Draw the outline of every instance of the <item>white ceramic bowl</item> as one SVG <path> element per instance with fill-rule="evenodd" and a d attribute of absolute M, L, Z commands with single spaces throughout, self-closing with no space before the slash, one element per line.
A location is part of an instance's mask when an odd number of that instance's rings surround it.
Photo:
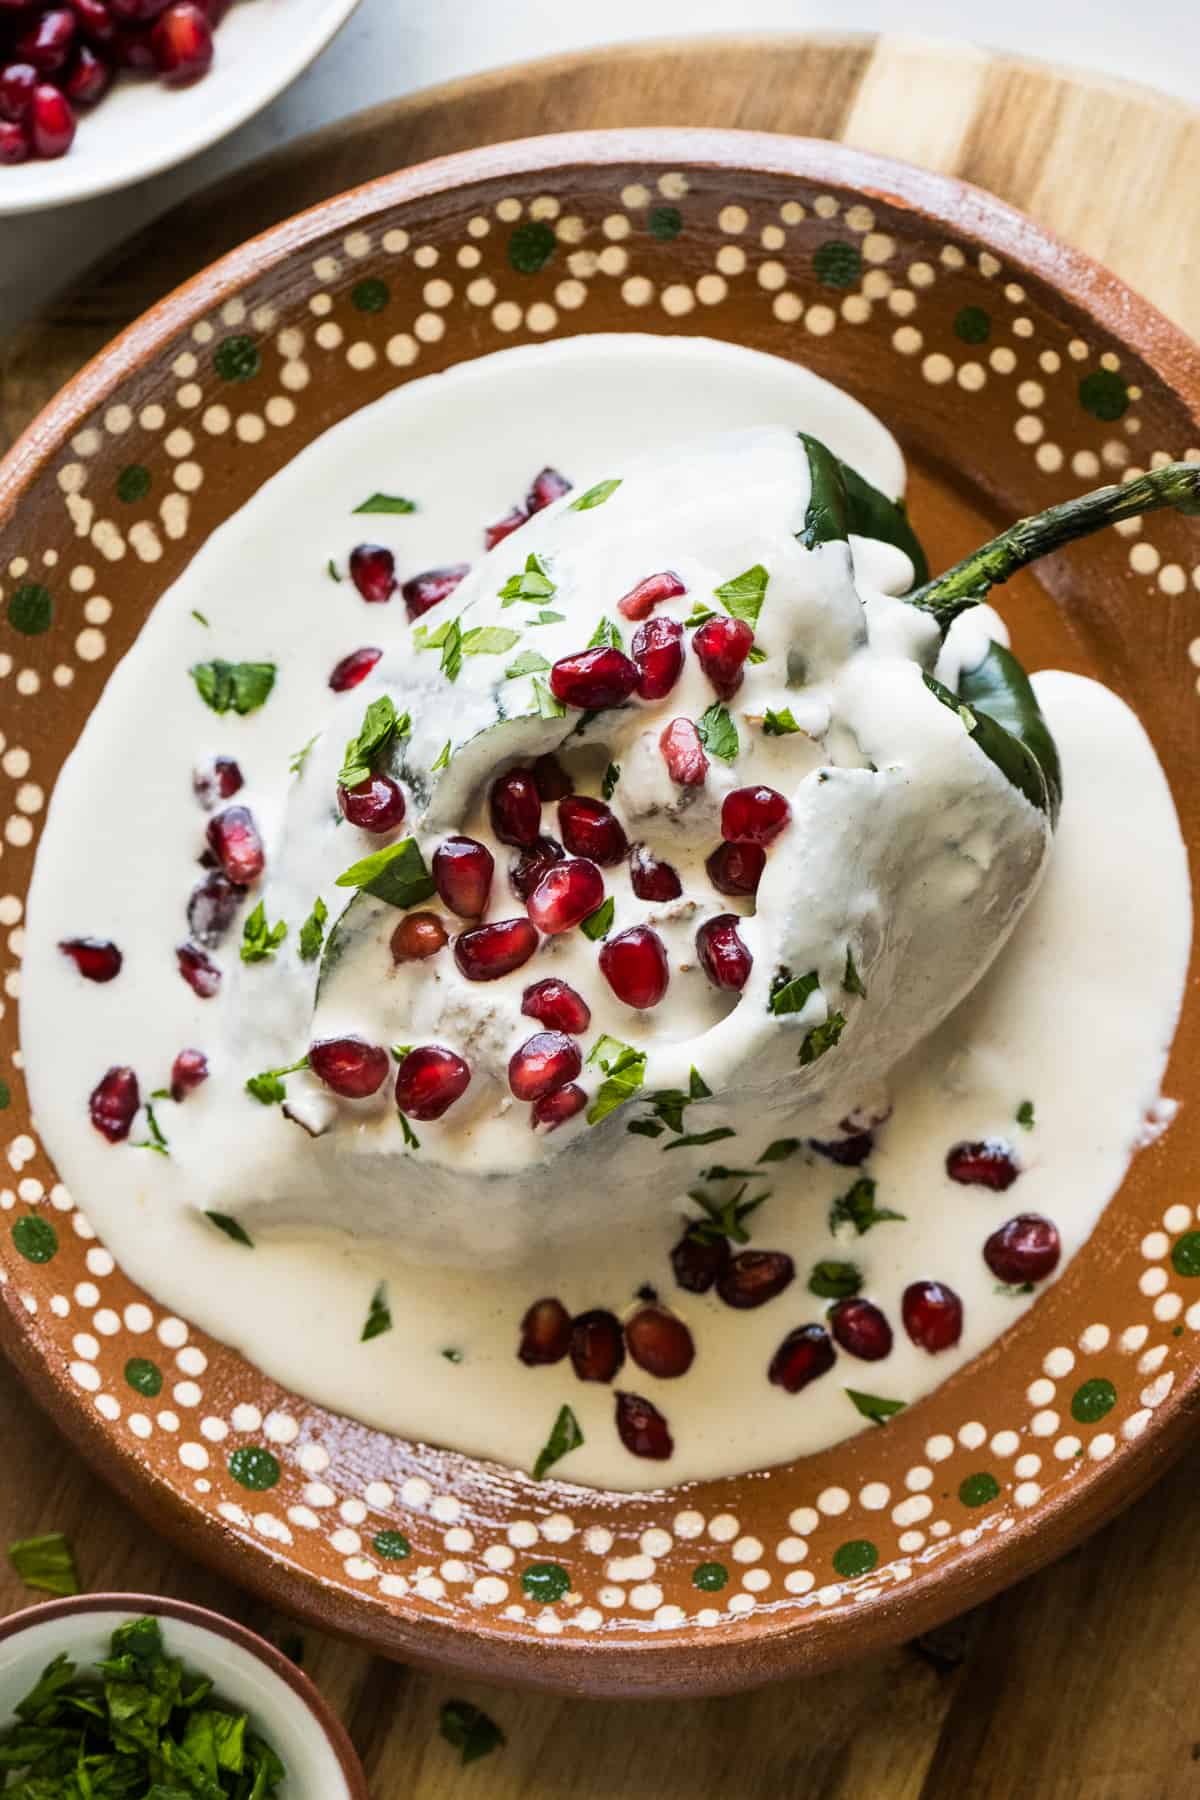
<path fill-rule="evenodd" d="M 208 76 L 177 90 L 149 77 L 122 77 L 93 112 L 82 108 L 75 142 L 65 157 L 0 168 L 0 217 L 81 200 L 144 180 L 211 146 L 264 108 L 308 66 L 355 10 L 359 0 L 237 0 L 216 31 L 216 59 Z"/>
<path fill-rule="evenodd" d="M 255 1729 L 269 1741 L 288 1769 L 282 1800 L 369 1800 L 365 1777 L 345 1731 L 311 1682 L 278 1650 L 243 1627 L 211 1611 L 169 1599 L 112 1593 L 76 1597 L 37 1605 L 0 1622 L 0 1730 L 13 1723 L 13 1708 L 34 1684 L 43 1669 L 58 1653 L 65 1652 L 83 1669 L 107 1654 L 112 1630 L 133 1618 L 154 1614 L 161 1619 L 166 1648 L 190 1669 L 211 1677 L 218 1695 L 249 1714 Z"/>

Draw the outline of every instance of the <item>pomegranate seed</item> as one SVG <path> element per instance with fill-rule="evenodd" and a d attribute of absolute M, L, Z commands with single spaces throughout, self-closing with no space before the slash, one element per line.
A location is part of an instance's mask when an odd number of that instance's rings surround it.
<path fill-rule="evenodd" d="M 499 520 L 485 529 L 484 536 L 485 549 L 489 551 L 509 536 L 527 521 L 529 516 L 526 510 L 520 506 L 515 506 Z"/>
<path fill-rule="evenodd" d="M 639 582 L 617 602 L 617 609 L 627 620 L 638 621 L 646 619 L 656 604 L 685 594 L 687 590 L 678 576 L 669 570 L 648 576 Z"/>
<path fill-rule="evenodd" d="M 718 1276 L 716 1284 L 719 1297 L 729 1306 L 743 1310 L 756 1308 L 774 1298 L 791 1284 L 795 1274 L 793 1259 L 784 1252 L 744 1250 L 730 1260 Z"/>
<path fill-rule="evenodd" d="M 392 551 L 383 546 L 371 544 L 360 544 L 352 550 L 349 561 L 349 570 L 353 583 L 363 600 L 373 605 L 389 602 L 396 590 L 395 561 Z"/>
<path fill-rule="evenodd" d="M 1019 1171 L 1010 1147 L 999 1139 L 974 1142 L 964 1142 L 954 1145 L 946 1156 L 946 1172 L 952 1180 L 965 1185 L 980 1185 L 995 1191 L 1005 1191 L 1017 1178 Z"/>
<path fill-rule="evenodd" d="M 530 1127 L 546 1126 L 547 1131 L 553 1130 L 580 1112 L 587 1103 L 587 1096 L 584 1090 L 576 1084 L 567 1084 L 533 1104 L 530 1115 Z"/>
<path fill-rule="evenodd" d="M 647 1459 L 663 1461 L 670 1458 L 674 1447 L 667 1421 L 659 1410 L 642 1397 L 626 1392 L 618 1392 L 616 1396 L 616 1426 L 623 1445 L 631 1454 Z"/>
<path fill-rule="evenodd" d="M 665 947 L 657 933 L 649 926 L 634 926 L 605 941 L 599 957 L 600 968 L 617 997 L 627 1005 L 644 1010 L 655 1006 L 664 998 L 669 982 L 669 969 Z"/>
<path fill-rule="evenodd" d="M 32 147 L 31 139 L 25 127 L 15 122 L 0 120 L 0 165 L 14 166 L 28 160 Z"/>
<path fill-rule="evenodd" d="M 581 1070 L 582 1058 L 578 1045 L 569 1037 L 558 1031 L 544 1031 L 533 1035 L 515 1051 L 509 1062 L 508 1075 L 510 1088 L 515 1097 L 526 1102 L 538 1101 L 574 1080 Z"/>
<path fill-rule="evenodd" d="M 439 916 L 431 911 L 409 912 L 391 934 L 390 945 L 393 961 L 398 964 L 427 959 L 442 949 L 448 941 L 448 934 Z"/>
<path fill-rule="evenodd" d="M 744 986 L 751 971 L 753 959 L 737 928 L 740 921 L 735 914 L 722 914 L 705 921 L 696 934 L 697 954 L 707 977 L 718 988 L 739 992 Z"/>
<path fill-rule="evenodd" d="M 557 978 L 547 978 L 528 987 L 522 997 L 521 1014 L 534 1018 L 551 1030 L 576 1035 L 582 1034 L 587 1029 L 591 1017 L 590 1008 L 574 988 Z"/>
<path fill-rule="evenodd" d="M 358 828 L 373 834 L 390 832 L 401 824 L 407 811 L 403 789 L 390 777 L 374 772 L 351 789 L 340 785 L 337 790 L 339 806 L 347 821 Z"/>
<path fill-rule="evenodd" d="M 526 513 L 531 515 L 543 509 L 572 490 L 572 483 L 551 467 L 545 467 L 535 476 L 525 500 Z"/>
<path fill-rule="evenodd" d="M 885 1358 L 891 1351 L 893 1343 L 892 1329 L 882 1310 L 866 1299 L 855 1297 L 841 1300 L 832 1307 L 829 1314 L 830 1329 L 838 1344 L 849 1353 L 862 1360 L 875 1361 Z"/>
<path fill-rule="evenodd" d="M 470 564 L 463 563 L 424 571 L 406 580 L 400 588 L 409 619 L 415 620 L 451 595 L 470 571 Z"/>
<path fill-rule="evenodd" d="M 121 21 L 129 23 L 145 23 L 154 19 L 164 10 L 169 0 L 108 0 L 112 11 Z"/>
<path fill-rule="evenodd" d="M 541 823 L 541 802 L 532 771 L 522 768 L 512 768 L 492 784 L 489 803 L 492 828 L 502 843 L 522 848 L 532 846 L 539 836 Z"/>
<path fill-rule="evenodd" d="M 729 896 L 749 896 L 756 893 L 765 865 L 765 853 L 760 846 L 754 844 L 722 842 L 707 858 L 705 866 L 711 882 L 718 891 Z"/>
<path fill-rule="evenodd" d="M 65 95 L 76 105 L 93 105 L 103 98 L 114 78 L 113 66 L 84 43 L 78 49 L 63 84 Z"/>
<path fill-rule="evenodd" d="M 145 73 L 158 71 L 151 40 L 151 28 L 147 26 L 134 26 L 126 25 L 119 29 L 114 49 L 118 66 Z"/>
<path fill-rule="evenodd" d="M 742 684 L 744 665 L 753 643 L 753 631 L 745 621 L 717 614 L 702 624 L 693 635 L 692 646 L 704 672 L 719 696 L 725 700 L 732 698 Z"/>
<path fill-rule="evenodd" d="M 34 90 L 30 121 L 30 130 L 33 147 L 37 156 L 43 159 L 54 159 L 65 155 L 74 139 L 76 124 L 70 104 L 57 88 L 47 83 L 41 83 Z"/>
<path fill-rule="evenodd" d="M 0 68 L 0 119 L 15 123 L 25 123 L 32 107 L 33 93 L 37 83 L 37 70 L 29 62 L 10 62 Z"/>
<path fill-rule="evenodd" d="M 666 902 L 679 897 L 682 892 L 682 885 L 677 872 L 673 866 L 654 857 L 643 844 L 633 846 L 630 856 L 630 876 L 632 889 L 636 897 L 653 902 Z"/>
<path fill-rule="evenodd" d="M 370 1044 L 355 1036 L 316 1040 L 310 1045 L 308 1055 L 309 1068 L 325 1085 L 340 1096 L 351 1099 L 366 1099 L 377 1092 L 386 1078 L 390 1067 L 389 1055 L 385 1047 Z"/>
<path fill-rule="evenodd" d="M 469 980 L 490 981 L 503 977 L 527 962 L 537 948 L 538 933 L 528 919 L 519 917 L 472 927 L 458 935 L 454 942 L 455 960 L 462 974 Z"/>
<path fill-rule="evenodd" d="M 695 724 L 689 719 L 681 717 L 670 722 L 661 733 L 660 746 L 671 780 L 682 787 L 703 785 L 710 765 Z"/>
<path fill-rule="evenodd" d="M 212 871 L 193 890 L 188 902 L 187 915 L 191 936 L 200 943 L 210 947 L 217 945 L 227 932 L 246 893 L 245 888 L 232 882 L 220 871 Z"/>
<path fill-rule="evenodd" d="M 382 648 L 364 647 L 348 654 L 337 663 L 330 675 L 328 685 L 334 692 L 343 692 L 358 686 L 382 658 Z"/>
<path fill-rule="evenodd" d="M 573 780 L 553 753 L 547 753 L 537 758 L 533 766 L 533 776 L 540 799 L 544 802 L 554 802 L 574 792 Z"/>
<path fill-rule="evenodd" d="M 116 36 L 116 26 L 110 9 L 105 0 L 70 0 L 70 5 L 75 15 L 81 32 L 94 43 L 111 44 Z"/>
<path fill-rule="evenodd" d="M 205 999 L 215 996 L 221 984 L 222 972 L 206 951 L 189 942 L 177 947 L 176 954 L 179 972 L 198 997 Z"/>
<path fill-rule="evenodd" d="M 483 844 L 467 836 L 451 836 L 438 845 L 432 860 L 432 875 L 440 897 L 449 908 L 461 917 L 479 918 L 485 910 L 491 887 L 494 869 L 494 858 Z"/>
<path fill-rule="evenodd" d="M 609 1311 L 597 1309 L 580 1314 L 571 1323 L 570 1355 L 576 1376 L 583 1381 L 610 1382 L 621 1368 L 625 1358 L 622 1328 L 618 1319 Z"/>
<path fill-rule="evenodd" d="M 579 709 L 598 710 L 619 705 L 629 697 L 637 685 L 638 671 L 636 665 L 620 651 L 612 647 L 601 646 L 564 657 L 554 664 L 550 673 L 550 687 L 555 697 L 564 704 Z"/>
<path fill-rule="evenodd" d="M 59 941 L 59 949 L 74 961 L 81 975 L 95 983 L 105 983 L 115 978 L 120 972 L 123 960 L 121 951 L 112 941 L 88 937 Z"/>
<path fill-rule="evenodd" d="M 902 1319 L 907 1334 L 914 1344 L 930 1353 L 935 1353 L 957 1344 L 961 1336 L 963 1321 L 963 1307 L 959 1296 L 948 1286 L 933 1280 L 923 1280 L 911 1284 L 905 1289 L 902 1299 Z"/>
<path fill-rule="evenodd" d="M 721 831 L 723 839 L 728 842 L 765 845 L 773 841 L 786 826 L 790 818 L 790 806 L 783 795 L 765 785 L 735 789 L 727 794 L 722 806 Z"/>
<path fill-rule="evenodd" d="M 206 1056 L 196 1049 L 184 1049 L 177 1054 L 172 1065 L 169 1087 L 172 1100 L 179 1102 L 208 1079 L 209 1069 Z"/>
<path fill-rule="evenodd" d="M 116 1143 L 127 1138 L 135 1115 L 141 1102 L 137 1078 L 131 1067 L 113 1066 L 106 1073 L 89 1096 L 89 1112 L 94 1127 L 111 1142 Z"/>
<path fill-rule="evenodd" d="M 206 74 L 212 63 L 214 51 L 213 30 L 204 8 L 190 0 L 178 0 L 162 12 L 153 28 L 151 43 L 158 69 L 167 85 L 182 86 Z"/>
<path fill-rule="evenodd" d="M 826 1330 L 818 1324 L 809 1324 L 797 1328 L 788 1333 L 773 1356 L 768 1369 L 768 1380 L 791 1394 L 798 1393 L 812 1381 L 827 1372 L 836 1360 L 836 1354 Z"/>
<path fill-rule="evenodd" d="M 239 764 L 233 759 L 225 756 L 216 756 L 193 770 L 193 790 L 200 803 L 206 810 L 210 810 L 217 800 L 231 798 L 245 785 Z"/>
<path fill-rule="evenodd" d="M 839 1166 L 848 1167 L 857 1167 L 867 1160 L 874 1147 L 874 1137 L 871 1131 L 861 1131 L 840 1139 L 826 1141 L 809 1139 L 809 1148 Z"/>
<path fill-rule="evenodd" d="M 577 795 L 563 797 L 558 804 L 558 816 L 562 840 L 569 854 L 586 858 L 601 866 L 609 866 L 622 860 L 628 849 L 625 832 L 609 806 L 604 802 Z"/>
<path fill-rule="evenodd" d="M 682 623 L 668 616 L 658 616 L 640 625 L 633 638 L 631 647 L 632 657 L 638 671 L 637 693 L 643 700 L 657 700 L 665 697 L 675 685 L 683 669 L 685 652 Z"/>
<path fill-rule="evenodd" d="M 1040 1280 L 1052 1273 L 1060 1260 L 1061 1244 L 1058 1230 L 1052 1222 L 1037 1214 L 1021 1214 L 1009 1220 L 987 1239 L 983 1252 L 985 1263 L 1000 1282 L 1015 1284 Z"/>
<path fill-rule="evenodd" d="M 470 1068 L 460 1056 L 441 1046 L 427 1045 L 410 1051 L 398 1068 L 395 1087 L 396 1104 L 403 1113 L 419 1121 L 438 1120 L 466 1090 L 471 1078 Z"/>
<path fill-rule="evenodd" d="M 569 859 L 549 867 L 529 898 L 527 904 L 529 916 L 539 930 L 549 935 L 557 935 L 573 929 L 598 908 L 604 897 L 604 881 L 600 871 L 593 863 L 580 859 Z"/>
<path fill-rule="evenodd" d="M 565 1357 L 570 1346 L 571 1326 L 570 1316 L 558 1298 L 547 1297 L 531 1304 L 521 1322 L 517 1357 L 528 1366 L 538 1366 L 556 1363 Z"/>
<path fill-rule="evenodd" d="M 65 66 L 75 38 L 77 23 L 74 13 L 66 8 L 53 8 L 41 12 L 18 38 L 15 46 L 17 57 L 23 62 L 30 64 L 43 75 L 55 74 Z"/>
<path fill-rule="evenodd" d="M 721 1237 L 711 1242 L 694 1238 L 689 1227 L 671 1251 L 672 1267 L 677 1284 L 689 1292 L 704 1293 L 709 1291 L 730 1262 L 731 1253 L 728 1239 Z"/>
<path fill-rule="evenodd" d="M 554 838 L 539 835 L 532 846 L 522 852 L 510 865 L 509 878 L 513 889 L 522 900 L 527 901 L 545 874 L 555 863 L 563 860 L 564 854 L 562 847 Z"/>
<path fill-rule="evenodd" d="M 207 841 L 229 881 L 245 887 L 257 880 L 263 872 L 265 859 L 262 843 L 253 817 L 248 808 L 236 804 L 215 815 L 209 823 L 206 835 Z"/>
<path fill-rule="evenodd" d="M 695 1349 L 692 1334 L 687 1325 L 675 1315 L 660 1307 L 651 1305 L 642 1308 L 626 1322 L 625 1331 L 627 1347 L 634 1362 L 648 1373 L 660 1379 L 672 1379 L 684 1375 L 694 1361 Z"/>

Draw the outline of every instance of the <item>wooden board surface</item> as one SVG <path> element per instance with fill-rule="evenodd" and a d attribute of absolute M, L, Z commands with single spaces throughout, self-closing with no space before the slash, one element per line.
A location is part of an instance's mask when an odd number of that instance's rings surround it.
<path fill-rule="evenodd" d="M 1189 1602 L 1200 1564 L 1193 1498 L 1200 1476 L 1198 1449 L 1127 1515 L 1055 1567 L 935 1635 L 833 1676 L 721 1701 L 596 1704 L 482 1689 L 400 1668 L 307 1631 L 304 1663 L 344 1717 L 366 1764 L 375 1800 L 576 1796 L 578 1800 L 727 1800 L 1170 1800 L 1200 1794 L 1200 1613 Z M 705 123 L 824 136 L 915 161 L 984 185 L 1109 264 L 1194 334 L 1200 335 L 1200 115 L 1158 96 L 972 50 L 884 39 L 795 36 L 637 47 L 509 70 L 383 106 L 293 146 L 190 201 L 112 257 L 36 321 L 0 344 L 0 443 L 7 443 L 81 363 L 152 300 L 254 231 L 343 188 L 403 165 L 474 144 L 584 126 Z M 294 1629 L 155 1540 L 84 1468 L 0 1366 L 0 1539 L 60 1528 L 73 1538 L 87 1587 L 166 1592 L 217 1607 L 276 1637 Z M 478 1701 L 503 1725 L 508 1747 L 464 1773 L 436 1730 L 439 1703 L 456 1694 Z M 33 1598 L 0 1570 L 0 1613 Z"/>

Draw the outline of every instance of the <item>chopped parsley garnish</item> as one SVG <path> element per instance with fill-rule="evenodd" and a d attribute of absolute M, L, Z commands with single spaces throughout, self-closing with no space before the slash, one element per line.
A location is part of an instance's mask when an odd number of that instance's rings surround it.
<path fill-rule="evenodd" d="M 801 977 L 793 977 L 789 969 L 781 968 L 771 983 L 769 1007 L 772 1014 L 779 1016 L 801 1012 L 814 992 L 819 989 L 819 976 L 815 970 Z"/>
<path fill-rule="evenodd" d="M 1026 1099 L 1018 1106 L 1015 1116 L 1016 1121 L 1023 1129 L 1032 1130 L 1036 1124 L 1034 1101 Z"/>
<path fill-rule="evenodd" d="M 621 484 L 621 478 L 610 478 L 596 484 L 575 500 L 570 503 L 569 510 L 578 511 L 591 510 L 608 500 Z"/>
<path fill-rule="evenodd" d="M 852 949 L 847 945 L 846 960 L 842 983 L 844 991 L 866 998 L 866 989 L 855 964 Z"/>
<path fill-rule="evenodd" d="M 191 617 L 206 628 L 210 628 L 210 621 L 204 614 L 194 607 L 191 611 Z"/>
<path fill-rule="evenodd" d="M 286 1098 L 286 1090 L 282 1078 L 307 1067 L 309 1059 L 306 1055 L 291 1065 L 265 1071 L 249 1077 L 244 1084 L 247 1092 L 263 1105 L 281 1104 Z"/>
<path fill-rule="evenodd" d="M 846 1193 L 834 1199 L 829 1216 L 829 1230 L 836 1235 L 841 1224 L 852 1224 L 857 1236 L 862 1236 L 879 1222 L 904 1221 L 907 1216 L 888 1208 L 877 1207 L 875 1203 L 876 1181 L 868 1177 L 860 1177 Z"/>
<path fill-rule="evenodd" d="M 323 900 L 318 896 L 314 901 L 312 910 L 302 925 L 299 934 L 299 953 L 301 960 L 307 962 L 315 960 L 320 954 L 324 940 L 324 930 L 328 917 L 328 910 Z"/>
<path fill-rule="evenodd" d="M 271 958 L 287 936 L 287 923 L 281 920 L 272 927 L 268 923 L 264 903 L 261 899 L 244 921 L 240 957 L 244 963 L 255 963 Z"/>
<path fill-rule="evenodd" d="M 514 679 L 527 674 L 543 673 L 551 668 L 550 662 L 536 650 L 530 649 L 524 651 L 507 666 L 505 672 L 506 678 Z"/>
<path fill-rule="evenodd" d="M 339 584 L 343 579 L 336 566 L 332 557 L 327 560 L 327 572 L 330 578 Z"/>
<path fill-rule="evenodd" d="M 542 718 L 552 718 L 565 717 L 566 707 L 553 693 L 549 686 L 534 676 L 532 683 L 537 711 Z"/>
<path fill-rule="evenodd" d="M 699 601 L 694 601 L 692 612 L 684 622 L 685 629 L 692 629 L 698 627 L 717 615 L 715 610 Z"/>
<path fill-rule="evenodd" d="M 786 707 L 777 711 L 770 708 L 765 709 L 763 717 L 763 733 L 768 736 L 781 736 L 800 732 L 801 728 L 797 724 L 790 709 Z"/>
<path fill-rule="evenodd" d="M 495 626 L 473 627 L 461 636 L 462 655 L 501 654 L 512 648 L 519 640 L 521 634 L 519 630 Z"/>
<path fill-rule="evenodd" d="M 360 1341 L 367 1342 L 391 1330 L 393 1322 L 388 1301 L 387 1283 L 381 1282 L 376 1288 L 371 1299 L 366 1319 L 362 1329 Z"/>
<path fill-rule="evenodd" d="M 769 580 L 768 572 L 762 564 L 755 565 L 714 590 L 715 594 L 730 615 L 743 620 L 752 626 L 756 626 Z"/>
<path fill-rule="evenodd" d="M 548 625 L 564 621 L 566 615 L 556 611 L 543 609 L 539 611 L 537 617 L 526 621 L 531 626 Z"/>
<path fill-rule="evenodd" d="M 403 1137 L 406 1147 L 416 1150 L 420 1150 L 420 1141 L 411 1126 L 405 1114 L 398 1110 L 398 1115 Z"/>
<path fill-rule="evenodd" d="M 532 1474 L 534 1481 L 543 1479 L 551 1467 L 563 1457 L 584 1443 L 584 1436 L 571 1406 L 564 1404 L 559 1411 L 549 1435 L 533 1466 Z"/>
<path fill-rule="evenodd" d="M 1034 1292 L 1034 1284 L 1031 1280 L 1021 1284 L 995 1284 L 992 1292 L 1008 1297 L 1018 1297 Z"/>
<path fill-rule="evenodd" d="M 238 1220 L 228 1215 L 209 1210 L 205 1215 L 217 1228 L 235 1242 L 249 1248 L 255 1247 L 252 1239 Z"/>
<path fill-rule="evenodd" d="M 646 1054 L 603 1034 L 593 1046 L 587 1058 L 588 1064 L 597 1063 L 607 1076 L 587 1112 L 587 1122 L 594 1126 L 636 1093 L 643 1085 Z"/>
<path fill-rule="evenodd" d="M 588 642 L 587 648 L 602 647 L 611 647 L 620 651 L 624 651 L 624 640 L 619 628 L 606 616 L 602 617 Z"/>
<path fill-rule="evenodd" d="M 440 1732 L 445 1741 L 460 1752 L 461 1764 L 465 1766 L 484 1757 L 504 1745 L 506 1741 L 503 1731 L 489 1716 L 471 1702 L 453 1699 L 443 1703 L 440 1713 Z"/>
<path fill-rule="evenodd" d="M 62 1533 L 55 1532 L 12 1542 L 8 1547 L 8 1560 L 24 1586 L 64 1597 L 78 1594 L 81 1590 L 72 1545 Z M 11 1766 L 4 1757 L 4 1740 L 0 1737 L 0 1768 Z M 17 1707 L 18 1716 L 23 1716 L 22 1709 Z"/>
<path fill-rule="evenodd" d="M 888 1399 L 847 1388 L 844 1390 L 859 1413 L 881 1427 L 889 1419 L 905 1409 L 907 1402 Z"/>
<path fill-rule="evenodd" d="M 431 774 L 449 766 L 451 746 L 451 740 L 447 739 L 438 757 L 431 766 Z"/>
<path fill-rule="evenodd" d="M 629 1133 L 650 1138 L 656 1138 L 662 1135 L 665 1127 L 652 1119 L 643 1119 L 629 1122 L 626 1128 Z"/>
<path fill-rule="evenodd" d="M 411 728 L 410 714 L 398 714 L 390 697 L 384 695 L 373 700 L 366 709 L 362 725 L 357 735 L 348 741 L 343 764 L 337 778 L 339 786 L 353 788 L 368 780 L 377 761 L 392 744 L 407 737 Z"/>
<path fill-rule="evenodd" d="M 683 1147 L 698 1147 L 736 1136 L 736 1131 L 729 1127 L 716 1127 L 706 1132 L 690 1134 L 675 1138 L 668 1144 L 664 1146 L 664 1153 Z"/>
<path fill-rule="evenodd" d="M 713 702 L 696 722 L 697 731 L 704 746 L 711 754 L 723 760 L 731 762 L 738 756 L 740 745 L 736 725 L 725 706 L 719 702 Z"/>
<path fill-rule="evenodd" d="M 149 1149 L 163 1155 L 169 1155 L 168 1142 L 157 1121 L 152 1101 L 146 1101 L 145 1110 L 150 1137 L 132 1147 Z M 163 1097 L 161 1089 L 154 1097 Z"/>
<path fill-rule="evenodd" d="M 779 1162 L 788 1158 L 801 1148 L 802 1140 L 794 1138 L 783 1138 L 772 1142 L 758 1159 L 759 1164 Z"/>
<path fill-rule="evenodd" d="M 418 625 L 413 632 L 413 645 L 418 650 L 441 649 L 440 669 L 452 683 L 461 671 L 463 636 L 458 618 L 444 622 L 433 629 Z"/>
<path fill-rule="evenodd" d="M 579 929 L 590 939 L 595 941 L 604 938 L 612 926 L 615 908 L 614 898 L 610 895 L 592 913 L 582 920 Z"/>
<path fill-rule="evenodd" d="M 524 570 L 508 578 L 497 594 L 507 605 L 520 601 L 539 601 L 551 598 L 558 591 L 543 562 L 536 552 L 529 552 Z"/>
<path fill-rule="evenodd" d="M 689 1190 L 689 1197 L 703 1208 L 705 1217 L 690 1224 L 687 1235 L 697 1243 L 710 1244 L 726 1239 L 742 1246 L 750 1242 L 750 1234 L 745 1227 L 745 1220 L 770 1197 L 769 1192 L 761 1193 L 748 1201 L 744 1200 L 747 1184 L 743 1183 L 736 1193 L 728 1199 L 719 1202 L 709 1197 L 701 1190 Z"/>
<path fill-rule="evenodd" d="M 607 767 L 602 782 L 602 798 L 606 801 L 610 800 L 619 782 L 621 773 L 621 765 L 610 762 Z"/>
<path fill-rule="evenodd" d="M 435 886 L 415 839 L 409 837 L 382 849 L 357 862 L 337 877 L 335 885 L 364 891 L 398 908 L 408 908 L 430 897 L 435 891 Z"/>
<path fill-rule="evenodd" d="M 454 1365 L 459 1365 L 464 1361 L 464 1356 L 462 1350 L 455 1347 L 443 1348 L 440 1353 L 442 1358 Z"/>
<path fill-rule="evenodd" d="M 376 492 L 353 509 L 353 515 L 385 514 L 406 515 L 414 513 L 417 509 L 416 503 L 409 499 L 380 492 Z"/>
<path fill-rule="evenodd" d="M 813 1027 L 806 1035 L 801 1047 L 798 1060 L 802 1066 L 808 1066 L 838 1044 L 846 1023 L 844 1015 L 838 1011 L 833 1011 L 822 1024 Z"/>
<path fill-rule="evenodd" d="M 747 660 L 750 665 L 760 665 L 764 663 L 768 660 L 767 652 L 757 645 L 752 645 L 747 654 Z"/>
<path fill-rule="evenodd" d="M 823 1260 L 815 1265 L 809 1275 L 808 1290 L 818 1297 L 836 1300 L 851 1297 L 859 1293 L 862 1283 L 862 1271 L 852 1263 L 833 1260 Z"/>
<path fill-rule="evenodd" d="M 3 1790 L 15 1800 L 124 1800 L 135 1795 L 160 1800 L 276 1800 L 288 1773 L 272 1746 L 253 1731 L 248 1716 L 213 1695 L 213 1683 L 166 1654 L 158 1618 L 145 1616 L 129 1620 L 112 1632 L 108 1656 L 86 1675 L 62 1651 L 47 1665 L 35 1686 L 15 1708 L 16 1720 L 0 1734 L 0 1766 L 16 1779 Z"/>
<path fill-rule="evenodd" d="M 689 1090 L 686 1094 L 679 1090 L 662 1090 L 646 1097 L 657 1117 L 675 1133 L 683 1133 L 683 1111 L 692 1101 L 711 1097 L 712 1091 L 693 1065 L 689 1074 Z"/>
<path fill-rule="evenodd" d="M 248 662 L 230 663 L 218 658 L 208 662 L 193 665 L 189 671 L 200 696 L 212 711 L 220 715 L 233 711 L 240 716 L 245 716 L 263 705 L 273 689 L 277 672 L 275 664 L 267 662 Z"/>
<path fill-rule="evenodd" d="M 289 768 L 290 772 L 297 775 L 301 773 L 313 748 L 321 735 L 318 731 L 292 757 L 289 762 Z"/>

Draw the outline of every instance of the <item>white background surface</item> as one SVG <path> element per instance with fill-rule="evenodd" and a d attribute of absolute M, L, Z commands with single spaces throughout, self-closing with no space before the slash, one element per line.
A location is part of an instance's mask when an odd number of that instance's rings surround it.
<path fill-rule="evenodd" d="M 657 0 L 455 0 L 364 0 L 359 11 L 315 65 L 266 111 L 216 148 L 179 169 L 116 195 L 27 218 L 0 220 L 0 331 L 29 315 L 88 262 L 181 197 L 225 171 L 339 116 L 440 81 L 533 57 L 637 38 L 731 30 L 877 30 L 958 39 L 968 36 L 995 47 L 1153 84 L 1200 106 L 1200 7 L 1195 0 L 1156 0 L 1131 7 L 1128 0 L 1007 0 L 995 10 L 972 9 L 957 0 L 842 0 L 834 7 L 814 0 Z M 86 125 L 72 154 L 86 156 Z"/>

